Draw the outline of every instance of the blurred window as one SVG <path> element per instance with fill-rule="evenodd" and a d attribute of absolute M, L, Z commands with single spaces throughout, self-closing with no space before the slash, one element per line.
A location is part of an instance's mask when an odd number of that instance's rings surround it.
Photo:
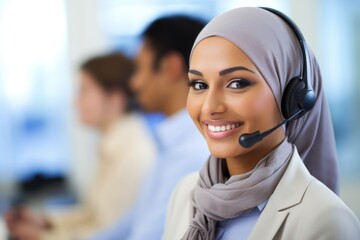
<path fill-rule="evenodd" d="M 66 170 L 70 154 L 69 137 L 69 120 L 71 92 L 71 86 L 66 59 L 66 20 L 64 0 L 34 0 L 30 1 L 24 0 L 0 0 L 0 7 L 0 152 L 0 178 L 15 178 L 24 180 L 35 173 L 41 173 L 51 175 L 63 174 Z"/>

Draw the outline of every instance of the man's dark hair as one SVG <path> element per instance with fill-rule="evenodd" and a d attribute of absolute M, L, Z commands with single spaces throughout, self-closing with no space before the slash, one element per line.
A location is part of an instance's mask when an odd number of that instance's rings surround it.
<path fill-rule="evenodd" d="M 184 65 L 188 70 L 189 66 L 189 58 L 192 46 L 197 36 L 206 24 L 202 21 L 188 16 L 177 15 L 173 16 L 162 17 L 154 21 L 146 28 L 142 34 L 143 38 L 146 42 L 151 47 L 155 54 L 154 67 L 156 70 L 159 66 L 161 59 L 167 54 L 171 52 L 175 52 L 179 53 L 183 57 Z"/>

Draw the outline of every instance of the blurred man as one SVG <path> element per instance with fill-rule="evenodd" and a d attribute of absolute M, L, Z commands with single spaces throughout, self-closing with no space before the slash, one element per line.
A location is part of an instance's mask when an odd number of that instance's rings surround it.
<path fill-rule="evenodd" d="M 150 24 L 143 33 L 143 42 L 136 61 L 137 67 L 131 82 L 132 89 L 137 93 L 138 100 L 146 111 L 163 113 L 168 117 L 156 128 L 156 136 L 159 143 L 159 153 L 152 170 L 146 179 L 146 183 L 142 189 L 139 198 L 130 212 L 109 230 L 97 235 L 93 239 L 106 240 L 122 239 L 131 240 L 160 240 L 162 235 L 165 219 L 167 204 L 173 189 L 180 178 L 193 171 L 198 171 L 206 160 L 209 154 L 206 144 L 191 121 L 185 108 L 189 88 L 187 75 L 188 67 L 188 61 L 192 45 L 197 35 L 205 25 L 198 20 L 183 16 L 163 17 Z"/>

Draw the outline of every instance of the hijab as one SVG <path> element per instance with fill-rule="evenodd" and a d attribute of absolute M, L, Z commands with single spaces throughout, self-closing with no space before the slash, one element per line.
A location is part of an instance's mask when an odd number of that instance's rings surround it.
<path fill-rule="evenodd" d="M 335 143 L 332 123 L 326 98 L 323 90 L 320 69 L 313 54 L 310 50 L 310 60 L 312 83 L 317 99 L 313 109 L 300 119 L 288 123 L 285 127 L 286 139 L 276 148 L 260 161 L 256 167 L 251 172 L 224 179 L 224 165 L 221 160 L 211 156 L 200 172 L 200 179 L 193 193 L 193 204 L 195 215 L 183 239 L 215 239 L 216 222 L 236 217 L 250 210 L 269 198 L 285 170 L 292 153 L 291 143 L 296 146 L 300 155 L 311 174 L 317 178 L 334 191 L 337 192 L 337 168 Z M 254 63 L 272 91 L 279 109 L 281 109 L 281 99 L 287 83 L 293 78 L 300 75 L 302 68 L 302 57 L 299 42 L 290 26 L 275 14 L 263 9 L 247 7 L 234 9 L 224 13 L 210 21 L 200 33 L 195 41 L 192 51 L 203 40 L 212 36 L 217 36 L 225 38 L 240 48 Z"/>

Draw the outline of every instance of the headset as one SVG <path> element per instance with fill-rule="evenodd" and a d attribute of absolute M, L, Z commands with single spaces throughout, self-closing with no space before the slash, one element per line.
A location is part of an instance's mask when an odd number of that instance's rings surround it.
<path fill-rule="evenodd" d="M 301 48 L 302 56 L 302 71 L 300 76 L 295 77 L 289 81 L 284 91 L 282 99 L 281 107 L 283 116 L 287 119 L 295 115 L 298 111 L 302 110 L 302 114 L 299 114 L 295 119 L 299 118 L 304 115 L 307 111 L 311 110 L 314 105 L 316 101 L 316 96 L 314 91 L 312 87 L 312 82 L 310 62 L 310 57 L 306 42 L 301 32 L 295 23 L 291 19 L 281 12 L 277 10 L 270 8 L 264 7 L 260 8 L 270 12 L 276 15 L 286 22 L 295 34 L 299 42 Z"/>
<path fill-rule="evenodd" d="M 301 32 L 295 23 L 288 17 L 280 11 L 266 7 L 259 7 L 262 9 L 270 12 L 276 15 L 286 22 L 289 27 L 293 30 L 298 40 L 301 49 L 302 57 L 302 70 L 300 76 L 297 76 L 291 79 L 286 86 L 281 101 L 281 110 L 285 120 L 274 127 L 262 133 L 258 132 L 242 134 L 239 139 L 239 142 L 242 147 L 248 148 L 258 142 L 284 124 L 290 121 L 301 118 L 307 112 L 312 109 L 316 101 L 316 95 L 313 89 L 312 84 L 309 49 L 308 48 L 305 40 Z"/>

